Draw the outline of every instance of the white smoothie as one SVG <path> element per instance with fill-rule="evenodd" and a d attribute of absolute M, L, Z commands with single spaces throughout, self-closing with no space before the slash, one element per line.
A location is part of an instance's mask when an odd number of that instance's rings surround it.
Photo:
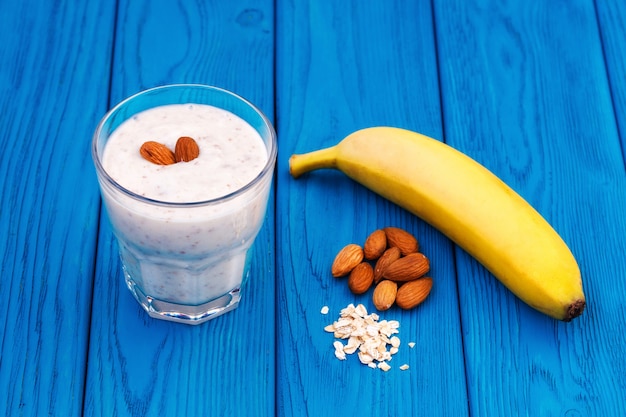
<path fill-rule="evenodd" d="M 267 175 L 244 192 L 228 197 L 258 177 L 267 163 L 268 153 L 260 134 L 246 122 L 230 112 L 211 106 L 199 104 L 177 104 L 157 107 L 140 113 L 122 123 L 111 135 L 104 149 L 102 164 L 107 174 L 121 186 L 138 195 L 157 202 L 131 197 L 110 186 L 102 188 L 105 205 L 118 240 L 126 275 L 149 297 L 176 304 L 197 305 L 208 302 L 240 287 L 247 268 L 247 253 L 263 222 L 272 175 Z M 196 140 L 201 153 L 195 160 L 168 165 L 157 165 L 142 158 L 138 150 L 144 142 L 155 141 L 174 149 L 177 138 L 187 136 Z M 227 198 L 204 204 L 198 203 L 221 198 Z M 197 203 L 187 205 L 162 203 Z"/>
<path fill-rule="evenodd" d="M 195 104 L 177 104 L 153 108 L 136 115 L 119 126 L 109 138 L 103 156 L 103 166 L 111 177 L 127 189 L 145 197 L 166 202 L 196 202 L 219 198 L 239 189 L 250 182 L 261 172 L 267 160 L 267 151 L 260 135 L 246 122 L 232 113 L 212 106 Z M 174 150 L 176 142 L 180 136 L 187 136 L 196 140 L 200 149 L 199 157 L 189 162 L 170 165 L 157 165 L 142 158 L 138 150 L 144 142 L 155 141 L 163 144 Z"/>

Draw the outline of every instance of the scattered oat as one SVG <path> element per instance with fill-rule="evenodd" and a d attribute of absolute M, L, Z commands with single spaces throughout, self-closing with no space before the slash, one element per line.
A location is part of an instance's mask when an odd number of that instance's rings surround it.
<path fill-rule="evenodd" d="M 378 364 L 378 368 L 386 372 L 390 370 L 391 368 L 391 367 L 387 362 L 383 361 Z"/>
<path fill-rule="evenodd" d="M 409 369 L 409 365 L 408 364 L 404 364 L 400 366 L 399 369 L 403 371 L 404 371 Z"/>
<path fill-rule="evenodd" d="M 346 360 L 346 355 L 343 349 L 343 345 L 340 341 L 336 341 L 332 344 L 335 348 L 335 356 L 340 360 Z"/>
<path fill-rule="evenodd" d="M 414 348 L 416 344 L 415 342 L 409 342 L 408 345 L 410 348 Z"/>
<path fill-rule="evenodd" d="M 350 304 L 341 310 L 339 318 L 332 324 L 325 327 L 325 331 L 333 334 L 336 339 L 333 344 L 336 357 L 341 360 L 346 360 L 346 354 L 352 354 L 356 353 L 361 363 L 372 368 L 378 368 L 384 371 L 391 369 L 390 365 L 387 363 L 398 350 L 400 339 L 393 335 L 399 333 L 399 322 L 394 320 L 379 320 L 379 316 L 375 313 L 368 314 L 367 310 L 363 304 L 356 305 Z M 392 346 L 388 351 L 387 345 Z M 342 340 L 346 341 L 344 345 Z"/>
<path fill-rule="evenodd" d="M 395 348 L 398 348 L 400 345 L 400 340 L 397 336 L 393 336 L 390 340 L 391 345 Z"/>
<path fill-rule="evenodd" d="M 328 314 L 329 312 L 329 307 L 327 306 L 323 306 L 321 309 L 320 313 L 324 315 Z"/>

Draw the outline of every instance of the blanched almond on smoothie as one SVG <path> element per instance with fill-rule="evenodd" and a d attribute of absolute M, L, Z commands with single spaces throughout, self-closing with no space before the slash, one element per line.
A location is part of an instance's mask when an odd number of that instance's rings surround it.
<path fill-rule="evenodd" d="M 200 151 L 196 141 L 190 137 L 180 137 L 177 142 L 175 146 L 175 158 L 176 162 L 187 162 L 191 161 L 199 156 Z"/>
<path fill-rule="evenodd" d="M 140 148 L 140 153 L 143 158 L 152 163 L 160 165 L 170 165 L 176 162 L 174 153 L 166 146 L 160 143 L 153 141 L 146 141 Z"/>

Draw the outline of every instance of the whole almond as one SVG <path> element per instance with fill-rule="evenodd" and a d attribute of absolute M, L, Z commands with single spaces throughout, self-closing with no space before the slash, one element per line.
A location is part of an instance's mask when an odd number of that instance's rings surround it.
<path fill-rule="evenodd" d="M 374 268 L 374 282 L 377 283 L 382 279 L 384 270 L 392 263 L 399 259 L 401 256 L 400 248 L 394 247 L 387 249 L 377 261 Z"/>
<path fill-rule="evenodd" d="M 180 137 L 177 142 L 175 146 L 175 158 L 176 162 L 188 162 L 198 157 L 200 152 L 199 148 L 196 141 L 192 138 L 188 137 Z"/>
<path fill-rule="evenodd" d="M 170 165 L 176 162 L 174 154 L 171 150 L 164 145 L 160 143 L 153 141 L 146 141 L 140 148 L 140 153 L 143 158 L 150 162 L 160 165 Z"/>
<path fill-rule="evenodd" d="M 392 281 L 384 280 L 377 284 L 373 292 L 372 300 L 374 305 L 377 310 L 382 311 L 388 310 L 394 303 L 397 297 L 397 293 L 398 289 L 397 283 Z"/>
<path fill-rule="evenodd" d="M 383 229 L 385 232 L 387 240 L 387 245 L 390 247 L 398 247 L 400 250 L 403 256 L 413 253 L 418 251 L 419 247 L 417 239 L 413 235 L 406 231 L 400 228 L 394 227 L 387 227 Z"/>
<path fill-rule="evenodd" d="M 373 282 L 373 269 L 371 265 L 367 262 L 361 262 L 351 271 L 348 280 L 348 286 L 351 291 L 355 294 L 362 294 L 368 291 L 371 286 Z"/>
<path fill-rule="evenodd" d="M 424 277 L 404 284 L 398 289 L 395 302 L 401 309 L 411 309 L 422 303 L 428 296 L 432 288 L 432 279 L 428 277 Z"/>
<path fill-rule="evenodd" d="M 337 254 L 331 268 L 331 272 L 334 277 L 340 277 L 348 275 L 354 268 L 362 262 L 364 257 L 363 250 L 359 244 L 348 244 Z"/>
<path fill-rule="evenodd" d="M 365 259 L 370 260 L 374 260 L 379 258 L 383 254 L 387 247 L 387 240 L 385 232 L 381 228 L 371 233 L 367 238 L 363 247 L 364 251 L 364 255 Z"/>
<path fill-rule="evenodd" d="M 410 281 L 421 277 L 429 271 L 429 260 L 423 253 L 412 253 L 393 262 L 383 271 L 383 277 L 390 280 L 401 282 Z"/>

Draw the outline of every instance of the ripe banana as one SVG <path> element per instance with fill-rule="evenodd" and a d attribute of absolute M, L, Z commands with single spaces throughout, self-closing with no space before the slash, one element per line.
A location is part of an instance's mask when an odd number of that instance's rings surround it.
<path fill-rule="evenodd" d="M 289 162 L 291 175 L 296 178 L 309 171 L 325 168 L 337 169 L 361 184 L 430 223 L 476 259 L 516 295 L 530 306 L 556 319 L 569 321 L 582 313 L 585 303 L 579 267 L 567 245 L 545 219 L 520 196 L 483 166 L 464 154 L 441 142 L 412 131 L 388 127 L 372 127 L 354 132 L 335 146 L 301 155 L 293 155 Z"/>

